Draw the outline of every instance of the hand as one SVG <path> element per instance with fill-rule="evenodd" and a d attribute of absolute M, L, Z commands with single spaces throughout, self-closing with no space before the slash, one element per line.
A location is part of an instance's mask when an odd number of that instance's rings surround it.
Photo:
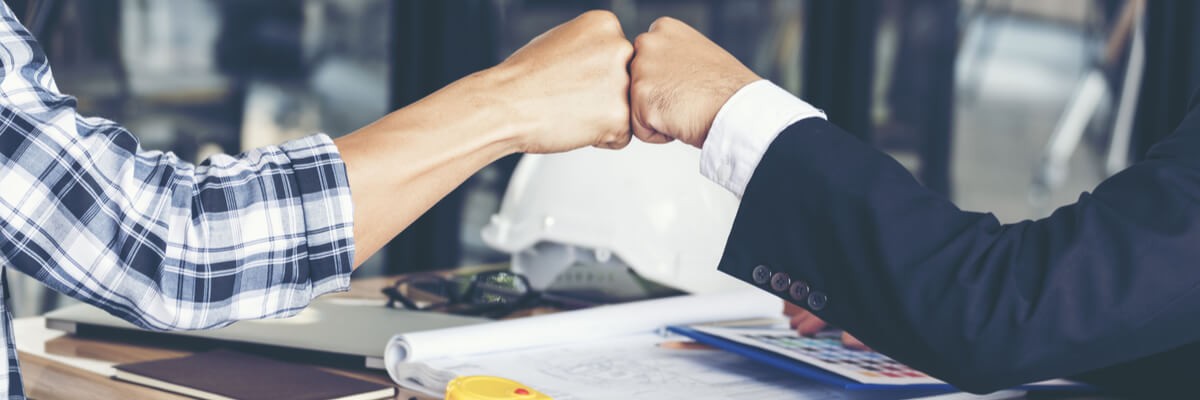
<path fill-rule="evenodd" d="M 703 145 L 716 114 L 728 99 L 740 88 L 760 78 L 729 53 L 683 22 L 664 16 L 655 21 L 647 32 L 638 36 L 634 42 L 635 56 L 630 66 L 632 84 L 630 94 L 633 133 L 641 140 L 652 143 L 664 143 L 676 139 L 697 147 Z"/>
<path fill-rule="evenodd" d="M 805 309 L 790 303 L 785 303 L 784 313 L 790 318 L 790 327 L 802 335 L 810 336 L 820 331 L 826 327 L 826 323 Z M 842 342 L 845 347 L 858 350 L 868 350 L 870 348 L 849 333 L 843 332 L 842 337 Z"/>
<path fill-rule="evenodd" d="M 628 93 L 629 87 L 628 64 L 633 52 L 632 46 L 624 35 L 617 17 L 609 11 L 589 11 L 538 36 L 486 74 L 499 79 L 496 91 L 517 111 L 511 115 L 527 122 L 517 132 L 519 151 L 534 153 L 562 152 L 589 145 L 617 149 L 625 147 L 630 140 Z"/>

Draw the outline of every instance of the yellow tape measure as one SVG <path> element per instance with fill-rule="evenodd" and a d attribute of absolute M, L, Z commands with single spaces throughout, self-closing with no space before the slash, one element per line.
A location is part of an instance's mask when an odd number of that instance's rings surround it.
<path fill-rule="evenodd" d="M 503 378 L 488 376 L 464 376 L 452 380 L 447 386 L 445 400 L 552 400 L 549 396 L 545 395 L 517 382 Z"/>

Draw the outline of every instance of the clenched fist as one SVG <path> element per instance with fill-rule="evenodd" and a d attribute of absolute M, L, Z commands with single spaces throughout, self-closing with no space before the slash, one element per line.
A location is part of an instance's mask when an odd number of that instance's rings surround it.
<path fill-rule="evenodd" d="M 654 22 L 646 33 L 639 35 L 634 42 L 635 56 L 630 65 L 631 84 L 630 93 L 633 132 L 641 140 L 653 143 L 662 143 L 677 139 L 697 147 L 703 145 L 716 114 L 728 99 L 740 88 L 760 78 L 730 54 L 697 31 L 684 23 L 665 16 Z"/>
<path fill-rule="evenodd" d="M 518 137 L 520 151 L 534 153 L 562 152 L 589 145 L 616 149 L 626 146 L 630 140 L 628 92 L 629 88 L 628 64 L 633 52 L 632 46 L 624 35 L 617 17 L 609 11 L 590 11 L 535 38 L 499 65 L 485 72 L 498 81 L 496 88 L 514 112 L 513 117 L 520 119 Z"/>

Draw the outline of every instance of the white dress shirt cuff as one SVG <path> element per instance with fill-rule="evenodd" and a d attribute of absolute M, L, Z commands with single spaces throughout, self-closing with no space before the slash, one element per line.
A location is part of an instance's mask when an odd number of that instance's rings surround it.
<path fill-rule="evenodd" d="M 700 171 L 704 176 L 734 193 L 740 199 L 754 171 L 772 142 L 787 127 L 801 120 L 814 117 L 825 119 L 825 113 L 767 80 L 759 80 L 741 88 L 727 100 L 715 117 L 701 152 Z"/>

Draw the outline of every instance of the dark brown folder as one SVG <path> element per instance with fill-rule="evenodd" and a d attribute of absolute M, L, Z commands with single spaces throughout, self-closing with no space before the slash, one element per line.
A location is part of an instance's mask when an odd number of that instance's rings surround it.
<path fill-rule="evenodd" d="M 186 357 L 117 365 L 114 378 L 203 399 L 226 400 L 288 399 L 303 400 L 373 400 L 394 396 L 393 386 L 348 377 L 324 371 L 315 367 L 278 361 L 253 355 L 225 350 L 216 350 Z"/>

